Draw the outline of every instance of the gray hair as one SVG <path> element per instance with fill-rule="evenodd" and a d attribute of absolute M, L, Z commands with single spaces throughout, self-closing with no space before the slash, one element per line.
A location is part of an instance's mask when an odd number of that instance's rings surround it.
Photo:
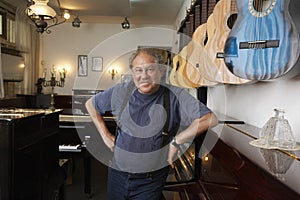
<path fill-rule="evenodd" d="M 132 64 L 136 57 L 141 54 L 143 53 L 149 55 L 153 57 L 155 61 L 155 63 L 160 64 L 165 64 L 164 61 L 165 61 L 165 57 L 164 57 L 162 49 L 154 48 L 138 48 L 135 53 L 132 54 L 129 60 L 129 66 L 131 70 L 133 66 Z"/>

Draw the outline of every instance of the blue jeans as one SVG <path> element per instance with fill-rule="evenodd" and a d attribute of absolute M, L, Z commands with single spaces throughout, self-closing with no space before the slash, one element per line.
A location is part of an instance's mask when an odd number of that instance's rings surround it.
<path fill-rule="evenodd" d="M 169 166 L 156 171 L 147 173 L 143 173 L 135 174 L 119 171 L 110 167 L 108 169 L 108 200 L 160 200 L 166 179 L 169 171 Z"/>

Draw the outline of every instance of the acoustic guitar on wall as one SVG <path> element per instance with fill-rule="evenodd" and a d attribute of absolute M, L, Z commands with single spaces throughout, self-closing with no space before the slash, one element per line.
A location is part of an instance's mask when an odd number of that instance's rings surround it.
<path fill-rule="evenodd" d="M 170 83 L 175 86 L 183 88 L 191 88 L 191 86 L 187 83 L 182 74 L 182 70 L 185 66 L 186 64 L 186 55 L 187 47 L 185 46 L 180 52 L 173 57 L 173 64 L 172 69 L 170 75 Z"/>
<path fill-rule="evenodd" d="M 185 77 L 190 85 L 195 88 L 203 86 L 213 86 L 217 85 L 217 82 L 210 81 L 204 78 L 204 76 L 200 71 L 200 66 L 202 66 L 205 64 L 203 63 L 205 59 L 203 58 L 204 54 L 203 55 L 204 49 L 204 44 L 203 46 L 204 41 L 201 43 L 199 39 L 197 39 L 197 34 L 202 34 L 201 31 L 205 31 L 206 26 L 205 23 L 202 27 L 204 28 L 201 30 L 201 26 L 195 31 L 192 39 L 187 46 L 187 62 L 185 67 L 182 72 L 183 73 L 183 77 Z"/>
<path fill-rule="evenodd" d="M 215 29 L 215 25 L 213 22 L 212 17 L 213 10 L 216 3 L 216 1 L 214 0 L 209 0 L 208 8 L 207 10 L 207 14 L 205 17 L 205 23 L 201 24 L 196 30 L 193 35 L 193 40 L 195 44 L 199 45 L 200 49 L 202 48 L 201 56 L 199 58 L 199 70 L 204 79 L 211 83 L 217 83 L 212 77 L 210 74 L 212 73 L 211 70 L 215 70 L 211 64 L 212 62 L 209 57 L 208 58 L 205 52 L 205 47 L 211 38 L 214 33 Z M 203 8 L 202 11 L 203 13 Z"/>
<path fill-rule="evenodd" d="M 193 38 L 187 45 L 187 61 L 185 66 L 182 70 L 182 74 L 184 78 L 189 85 L 194 88 L 197 88 L 203 86 L 207 86 L 206 81 L 200 73 L 199 68 L 199 59 L 201 55 L 201 51 L 204 49 L 199 45 L 194 43 Z M 200 4 L 195 4 L 194 15 L 189 14 L 190 20 L 190 21 L 194 21 L 194 28 L 189 36 L 193 37 L 195 32 L 195 29 L 199 27 L 201 24 L 201 20 L 203 24 L 206 21 L 205 18 L 207 14 L 207 0 L 203 1 L 201 6 L 199 1 L 198 3 Z M 201 13 L 201 9 L 202 7 L 202 11 Z M 199 33 L 199 31 L 196 32 Z"/>
<path fill-rule="evenodd" d="M 172 60 L 172 68 L 169 76 L 169 80 L 170 84 L 175 86 L 180 87 L 180 86 L 177 82 L 177 72 L 179 65 L 179 61 L 178 59 L 179 55 L 178 54 L 174 55 L 174 56 Z"/>
<path fill-rule="evenodd" d="M 185 77 L 189 80 L 191 85 L 194 87 L 208 86 L 212 86 L 217 85 L 217 82 L 211 81 L 206 79 L 205 76 L 205 71 L 200 69 L 204 67 L 204 63 L 205 59 L 203 56 L 204 47 L 207 41 L 207 21 L 208 15 L 212 13 L 214 5 L 215 5 L 215 0 L 210 0 L 209 6 L 208 3 L 207 5 L 208 0 L 202 0 L 201 11 L 201 21 L 200 26 L 197 27 L 192 36 L 192 40 L 188 45 L 188 60 L 187 65 L 184 71 L 183 72 L 184 77 Z"/>
<path fill-rule="evenodd" d="M 200 70 L 201 74 L 203 74 L 204 78 L 210 81 L 215 81 L 216 83 L 216 79 L 214 76 L 217 72 L 218 74 L 218 70 L 212 60 L 208 55 L 206 51 L 206 46 L 211 43 L 210 42 L 215 32 L 216 28 L 214 21 L 213 13 L 208 17 L 206 25 L 206 42 L 203 47 L 204 47 L 201 58 L 200 63 L 203 63 L 203 65 L 201 65 Z"/>
<path fill-rule="evenodd" d="M 228 70 L 224 61 L 223 52 L 226 40 L 233 25 L 236 18 L 237 18 L 238 12 L 236 6 L 236 0 L 220 0 L 214 8 L 212 20 L 214 22 L 208 22 L 214 24 L 215 29 L 213 34 L 210 39 L 205 46 L 206 53 L 212 62 L 211 64 L 206 63 L 208 68 L 207 78 L 210 80 L 213 80 L 220 83 L 233 84 L 241 84 L 250 82 L 251 80 L 241 78 L 235 75 Z"/>
<path fill-rule="evenodd" d="M 278 78 L 288 72 L 295 64 L 299 56 L 299 34 L 292 20 L 288 10 L 289 0 L 238 0 L 236 2 L 238 9 L 238 16 L 233 26 L 225 43 L 224 52 L 224 60 L 227 67 L 232 73 L 242 78 L 254 80 L 266 80 Z"/>
<path fill-rule="evenodd" d="M 188 62 L 187 57 L 187 47 L 188 47 L 187 45 L 182 48 L 183 49 L 179 52 L 178 57 L 179 63 L 180 63 L 177 71 L 176 80 L 179 85 L 183 88 L 192 88 L 192 85 L 189 84 L 189 82 L 183 74 L 183 70 L 185 69 Z"/>

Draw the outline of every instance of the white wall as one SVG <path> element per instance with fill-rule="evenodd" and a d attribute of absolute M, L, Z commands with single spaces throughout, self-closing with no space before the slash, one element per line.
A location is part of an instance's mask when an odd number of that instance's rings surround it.
<path fill-rule="evenodd" d="M 64 67 L 68 66 L 67 78 L 65 87 L 61 88 L 56 87 L 55 92 L 61 95 L 64 94 L 72 94 L 72 89 L 105 89 L 115 84 L 120 79 L 120 75 L 129 71 L 128 63 L 128 59 L 133 50 L 139 45 L 148 46 L 166 46 L 171 47 L 177 38 L 173 35 L 177 33 L 172 30 L 173 26 L 159 26 L 153 27 L 133 28 L 124 31 L 119 24 L 112 24 L 82 23 L 80 28 L 73 28 L 69 22 L 61 25 L 56 26 L 51 29 L 52 33 L 50 34 L 43 33 L 42 37 L 43 45 L 42 62 L 45 64 L 40 66 L 40 77 L 42 74 L 43 68 L 48 68 L 48 79 L 50 78 L 49 71 L 53 64 L 57 67 Z M 88 55 L 88 72 L 86 77 L 77 77 L 78 55 Z M 99 57 L 99 56 L 103 58 L 103 72 L 98 72 L 92 71 L 92 57 Z M 118 67 L 118 73 L 113 81 L 108 73 L 108 69 L 113 66 L 114 67 Z M 44 90 L 44 92 L 50 92 L 50 88 Z"/>
<path fill-rule="evenodd" d="M 68 71 L 66 80 L 66 84 L 64 88 L 55 88 L 55 92 L 59 94 L 72 94 L 73 85 L 77 75 L 78 59 L 78 55 L 86 55 L 100 42 L 111 35 L 115 34 L 121 31 L 120 27 L 116 25 L 106 24 L 100 25 L 92 24 L 88 24 L 82 23 L 81 28 L 77 29 L 72 27 L 70 23 L 67 23 L 56 26 L 51 29 L 52 33 L 50 34 L 43 33 L 43 52 L 42 59 L 44 63 L 44 67 L 49 68 L 54 64 L 56 66 L 60 66 L 64 67 L 68 66 Z M 89 80 L 86 76 L 80 79 L 88 81 Z M 88 75 L 90 74 L 88 71 Z"/>

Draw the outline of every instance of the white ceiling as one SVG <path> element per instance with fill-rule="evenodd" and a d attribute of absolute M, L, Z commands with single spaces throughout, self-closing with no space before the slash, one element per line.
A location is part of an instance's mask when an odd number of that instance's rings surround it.
<path fill-rule="evenodd" d="M 131 24 L 145 24 L 170 25 L 174 25 L 178 13 L 180 9 L 183 4 L 184 0 L 59 0 L 62 9 L 66 9 L 70 10 L 71 15 L 76 16 L 78 15 L 82 22 L 115 23 L 120 23 L 124 16 L 128 16 L 128 20 L 129 20 Z M 27 0 L 4 0 L 17 6 L 21 6 L 23 8 L 27 8 Z M 49 5 L 59 12 L 58 0 L 49 0 Z"/>

